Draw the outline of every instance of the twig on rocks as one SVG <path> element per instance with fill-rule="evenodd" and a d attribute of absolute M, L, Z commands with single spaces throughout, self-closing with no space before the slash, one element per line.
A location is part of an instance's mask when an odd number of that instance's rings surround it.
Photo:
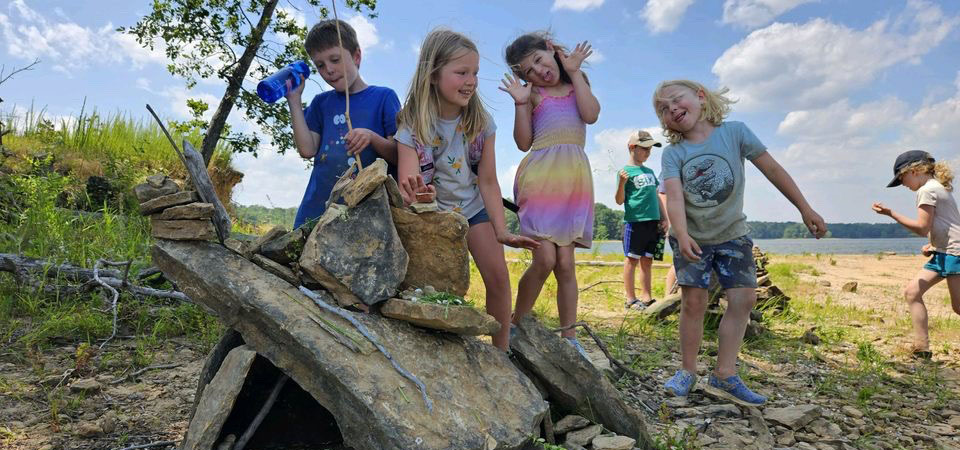
<path fill-rule="evenodd" d="M 612 355 L 607 348 L 606 344 L 596 335 L 587 323 L 583 322 L 576 322 L 569 326 L 559 328 L 552 330 L 555 332 L 559 332 L 578 327 L 582 327 L 595 342 L 599 348 L 609 361 L 620 369 L 638 379 L 641 384 L 645 384 L 643 380 L 645 376 L 635 371 L 614 357 Z"/>
<path fill-rule="evenodd" d="M 176 363 L 172 364 L 167 364 L 153 365 L 142 368 L 130 374 L 128 374 L 122 377 L 109 382 L 109 384 L 113 385 L 121 383 L 129 379 L 133 379 L 142 374 L 148 371 L 152 370 L 165 369 L 169 369 L 178 367 L 182 364 Z"/>
<path fill-rule="evenodd" d="M 370 332 L 367 328 L 347 311 L 341 308 L 330 305 L 321 299 L 317 294 L 303 286 L 299 286 L 299 290 L 323 309 L 327 311 L 335 314 L 343 318 L 349 322 L 381 352 L 396 370 L 400 374 L 415 384 L 420 392 L 427 407 L 428 411 L 432 412 L 432 408 L 433 404 L 427 394 L 425 385 L 414 375 L 399 365 L 388 352 Z"/>
<path fill-rule="evenodd" d="M 117 304 L 119 297 L 119 292 L 113 287 L 103 281 L 99 275 L 100 265 L 104 264 L 116 266 L 126 265 L 128 270 L 129 270 L 130 261 L 122 262 L 118 262 L 108 261 L 101 258 L 94 264 L 93 275 L 95 281 L 109 291 L 112 295 L 111 305 L 112 317 L 112 334 L 98 347 L 101 349 L 111 340 L 116 336 L 117 328 L 117 317 L 118 313 L 117 308 Z M 121 284 L 122 285 L 126 284 L 126 274 Z"/>
<path fill-rule="evenodd" d="M 608 283 L 621 283 L 624 281 L 620 280 L 601 280 L 603 281 L 598 281 L 591 284 L 579 290 L 579 293 L 582 293 L 598 285 Z"/>
<path fill-rule="evenodd" d="M 173 446 L 180 441 L 169 440 L 167 441 L 158 441 L 146 444 L 135 445 L 133 446 L 125 447 L 118 450 L 133 450 L 164 446 Z"/>
<path fill-rule="evenodd" d="M 287 374 L 282 374 L 275 384 L 269 396 L 255 417 L 243 434 L 237 441 L 232 450 L 243 450 L 248 442 L 253 436 L 259 426 L 275 402 L 280 392 L 288 379 Z"/>

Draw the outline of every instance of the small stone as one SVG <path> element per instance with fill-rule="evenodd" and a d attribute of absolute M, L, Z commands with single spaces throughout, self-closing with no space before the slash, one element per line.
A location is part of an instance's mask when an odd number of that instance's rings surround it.
<path fill-rule="evenodd" d="M 729 403 L 723 404 L 716 404 L 692 408 L 681 408 L 674 411 L 675 415 L 680 418 L 701 417 L 728 417 L 733 418 L 742 416 L 739 408 Z"/>
<path fill-rule="evenodd" d="M 248 259 L 252 258 L 253 254 L 260 253 L 262 246 L 267 243 L 284 235 L 288 232 L 283 226 L 275 226 L 259 237 L 254 241 L 246 246 L 246 254 L 243 255 Z"/>
<path fill-rule="evenodd" d="M 387 176 L 387 163 L 382 159 L 378 158 L 375 162 L 364 167 L 350 183 L 344 189 L 342 194 L 346 205 L 350 207 L 355 206 L 386 181 Z"/>
<path fill-rule="evenodd" d="M 95 437 L 103 433 L 103 431 L 99 425 L 95 423 L 89 422 L 80 422 L 74 429 L 74 434 L 80 437 L 87 438 Z"/>
<path fill-rule="evenodd" d="M 806 428 L 811 431 L 822 437 L 829 438 L 836 438 L 842 436 L 842 430 L 837 424 L 830 422 L 822 418 L 817 418 L 807 425 Z"/>
<path fill-rule="evenodd" d="M 604 436 L 598 436 L 592 440 L 592 450 L 632 450 L 637 439 L 635 439 L 624 436 L 614 436 L 610 437 Z"/>
<path fill-rule="evenodd" d="M 587 419 L 578 415 L 567 415 L 554 424 L 554 434 L 560 435 L 589 426 L 591 422 Z"/>
<path fill-rule="evenodd" d="M 184 191 L 158 197 L 147 201 L 140 204 L 139 208 L 142 215 L 146 216 L 151 215 L 171 207 L 178 206 L 200 201 L 198 194 L 194 191 Z"/>
<path fill-rule="evenodd" d="M 300 279 L 291 269 L 265 257 L 259 254 L 257 254 L 250 260 L 268 272 L 286 281 L 294 286 L 300 286 Z"/>
<path fill-rule="evenodd" d="M 163 174 L 154 174 L 146 178 L 146 182 L 152 187 L 159 188 L 163 187 L 166 182 L 169 178 Z"/>
<path fill-rule="evenodd" d="M 845 292 L 855 293 L 857 292 L 858 284 L 856 281 L 850 281 L 842 285 L 841 289 Z"/>
<path fill-rule="evenodd" d="M 777 408 L 769 408 L 765 409 L 763 415 L 765 420 L 780 424 L 796 431 L 821 416 L 821 408 L 817 405 L 798 405 L 789 407 Z"/>
<path fill-rule="evenodd" d="M 768 275 L 764 275 L 757 278 L 757 286 L 769 286 L 771 283 L 770 276 Z"/>
<path fill-rule="evenodd" d="M 946 424 L 933 424 L 935 425 L 926 426 L 927 429 L 939 435 L 944 436 L 954 436 L 960 434 L 958 431 L 951 426 Z"/>
<path fill-rule="evenodd" d="M 831 287 L 831 282 L 827 280 L 821 280 L 818 282 L 820 286 L 827 287 Z"/>
<path fill-rule="evenodd" d="M 841 412 L 847 416 L 858 419 L 863 417 L 865 415 L 861 411 L 851 406 L 847 405 L 841 408 Z"/>
<path fill-rule="evenodd" d="M 787 431 L 777 436 L 776 441 L 778 445 L 786 446 L 790 446 L 796 443 L 795 435 L 793 431 L 787 430 Z"/>
<path fill-rule="evenodd" d="M 207 203 L 189 203 L 191 204 L 182 205 L 169 208 L 160 213 L 158 218 L 164 220 L 178 220 L 201 219 L 211 219 L 214 215 L 214 208 L 213 204 Z"/>
<path fill-rule="evenodd" d="M 166 195 L 174 194 L 180 191 L 179 186 L 172 180 L 163 175 L 155 175 L 147 178 L 147 182 L 137 185 L 133 189 L 139 203 L 143 203 Z"/>
<path fill-rule="evenodd" d="M 440 211 L 438 204 L 434 200 L 433 202 L 425 203 L 420 202 L 411 204 L 410 209 L 417 214 L 421 214 L 431 212 L 436 212 Z"/>
<path fill-rule="evenodd" d="M 684 397 L 668 397 L 663 400 L 663 402 L 667 407 L 676 409 L 677 408 L 681 408 L 689 405 L 688 399 Z"/>
<path fill-rule="evenodd" d="M 70 384 L 70 390 L 74 392 L 83 392 L 87 393 L 100 391 L 102 389 L 102 385 L 93 378 L 84 378 L 76 381 Z"/>
<path fill-rule="evenodd" d="M 575 444 L 575 445 L 584 446 L 590 445 L 593 440 L 602 433 L 603 428 L 600 424 L 595 424 L 579 430 L 568 432 L 566 438 L 566 443 Z"/>
<path fill-rule="evenodd" d="M 158 239 L 181 240 L 211 240 L 216 239 L 217 235 L 213 223 L 209 220 L 167 220 L 151 219 L 151 236 Z"/>
<path fill-rule="evenodd" d="M 229 238 L 224 241 L 224 245 L 229 249 L 237 254 L 244 255 L 246 251 L 246 243 L 237 239 L 233 238 Z"/>
<path fill-rule="evenodd" d="M 109 434 L 115 431 L 117 425 L 118 419 L 116 413 L 112 411 L 109 411 L 100 419 L 99 424 L 104 433 Z"/>
<path fill-rule="evenodd" d="M 955 415 L 951 417 L 950 418 L 947 423 L 951 426 L 955 428 L 960 428 L 960 415 Z"/>
<path fill-rule="evenodd" d="M 766 332 L 766 328 L 760 323 L 756 321 L 751 320 L 747 325 L 744 336 L 746 338 L 753 338 L 761 336 L 762 334 Z"/>
<path fill-rule="evenodd" d="M 384 183 L 386 187 L 389 202 L 390 206 L 398 208 L 404 208 L 404 201 L 398 187 L 396 180 L 390 175 L 388 175 Z"/>
<path fill-rule="evenodd" d="M 497 332 L 500 328 L 500 323 L 491 316 L 468 306 L 452 306 L 413 302 L 399 299 L 389 299 L 384 304 L 381 310 L 381 314 L 386 317 L 409 322 L 420 327 L 440 330 L 462 335 L 489 335 Z"/>
<path fill-rule="evenodd" d="M 821 340 L 819 336 L 814 333 L 814 327 L 805 331 L 803 335 L 801 340 L 805 343 L 815 346 L 820 344 Z"/>

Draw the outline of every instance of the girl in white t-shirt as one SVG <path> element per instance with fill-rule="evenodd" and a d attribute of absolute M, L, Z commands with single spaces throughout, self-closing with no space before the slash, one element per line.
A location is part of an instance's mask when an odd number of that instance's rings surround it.
<path fill-rule="evenodd" d="M 930 242 L 922 248 L 923 255 L 931 258 L 923 267 L 915 279 L 910 281 L 904 289 L 904 295 L 909 305 L 914 328 L 914 342 L 912 352 L 915 357 L 927 359 L 933 357 L 929 347 L 928 314 L 922 297 L 925 292 L 940 281 L 946 278 L 954 312 L 960 315 L 960 215 L 955 200 L 951 194 L 953 175 L 951 169 L 944 162 L 937 162 L 929 153 L 919 150 L 911 150 L 898 156 L 894 165 L 894 178 L 887 187 L 902 185 L 917 193 L 918 218 L 913 219 L 897 213 L 880 203 L 874 203 L 872 207 L 877 213 L 889 216 L 912 232 L 922 236 L 929 236 Z"/>

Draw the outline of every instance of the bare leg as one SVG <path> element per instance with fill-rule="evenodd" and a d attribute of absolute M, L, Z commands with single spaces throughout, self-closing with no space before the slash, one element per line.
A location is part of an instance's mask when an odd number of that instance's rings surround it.
<path fill-rule="evenodd" d="M 641 299 L 648 302 L 652 299 L 651 285 L 652 283 L 652 259 L 648 257 L 643 257 L 639 259 L 641 287 Z"/>
<path fill-rule="evenodd" d="M 716 376 L 723 380 L 736 374 L 736 363 L 747 325 L 750 319 L 750 312 L 756 304 L 756 292 L 754 288 L 733 288 L 725 290 L 728 300 L 728 304 L 718 329 L 718 350 L 717 365 L 715 369 Z"/>
<path fill-rule="evenodd" d="M 638 260 L 627 256 L 625 259 L 623 277 L 625 293 L 625 297 L 628 302 L 636 299 L 634 280 L 635 274 L 635 269 L 636 269 Z"/>
<path fill-rule="evenodd" d="M 929 340 L 928 317 L 927 310 L 923 301 L 923 296 L 926 291 L 943 279 L 935 272 L 923 268 L 918 274 L 916 279 L 909 282 L 905 287 L 903 293 L 908 305 L 912 319 L 914 331 L 914 341 L 913 345 L 914 350 L 929 351 Z"/>
<path fill-rule="evenodd" d="M 519 281 L 517 299 L 512 322 L 517 323 L 520 319 L 531 311 L 546 279 L 553 270 L 556 264 L 556 245 L 549 241 L 541 240 L 539 249 L 533 250 L 533 260 Z"/>
<path fill-rule="evenodd" d="M 956 314 L 960 315 L 960 275 L 951 275 L 946 278 L 951 299 L 952 309 Z"/>
<path fill-rule="evenodd" d="M 486 311 L 501 324 L 500 330 L 492 336 L 493 344 L 503 350 L 507 350 L 509 345 L 508 339 L 511 316 L 511 306 L 512 302 L 509 275 L 506 267 L 503 246 L 497 243 L 494 230 L 490 222 L 485 222 L 470 227 L 467 236 L 468 247 L 483 280 L 486 293 Z"/>
<path fill-rule="evenodd" d="M 684 369 L 693 374 L 697 374 L 697 359 L 703 335 L 703 323 L 708 294 L 706 289 L 686 286 L 681 286 L 681 311 L 678 325 L 682 365 Z"/>
<path fill-rule="evenodd" d="M 668 295 L 674 292 L 674 288 L 677 287 L 677 283 L 676 274 L 674 266 L 673 267 L 672 263 L 665 277 L 664 292 L 664 296 Z"/>
<path fill-rule="evenodd" d="M 572 245 L 557 248 L 557 252 L 556 265 L 554 269 L 554 274 L 557 281 L 557 296 L 558 314 L 561 327 L 566 327 L 571 325 L 576 321 L 578 298 L 578 289 L 575 268 L 574 252 L 575 247 Z M 576 337 L 576 330 L 570 329 L 561 332 L 561 336 L 566 337 Z"/>

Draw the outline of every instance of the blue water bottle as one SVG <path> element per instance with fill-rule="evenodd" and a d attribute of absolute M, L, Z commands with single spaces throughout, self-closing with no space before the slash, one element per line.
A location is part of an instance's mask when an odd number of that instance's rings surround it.
<path fill-rule="evenodd" d="M 305 80 L 310 74 L 309 66 L 304 61 L 297 61 L 290 64 L 274 74 L 261 81 L 257 86 L 257 95 L 264 101 L 271 104 L 284 97 L 287 91 L 286 82 L 289 78 L 291 81 L 291 88 L 296 88 L 300 83 L 301 74 Z"/>

